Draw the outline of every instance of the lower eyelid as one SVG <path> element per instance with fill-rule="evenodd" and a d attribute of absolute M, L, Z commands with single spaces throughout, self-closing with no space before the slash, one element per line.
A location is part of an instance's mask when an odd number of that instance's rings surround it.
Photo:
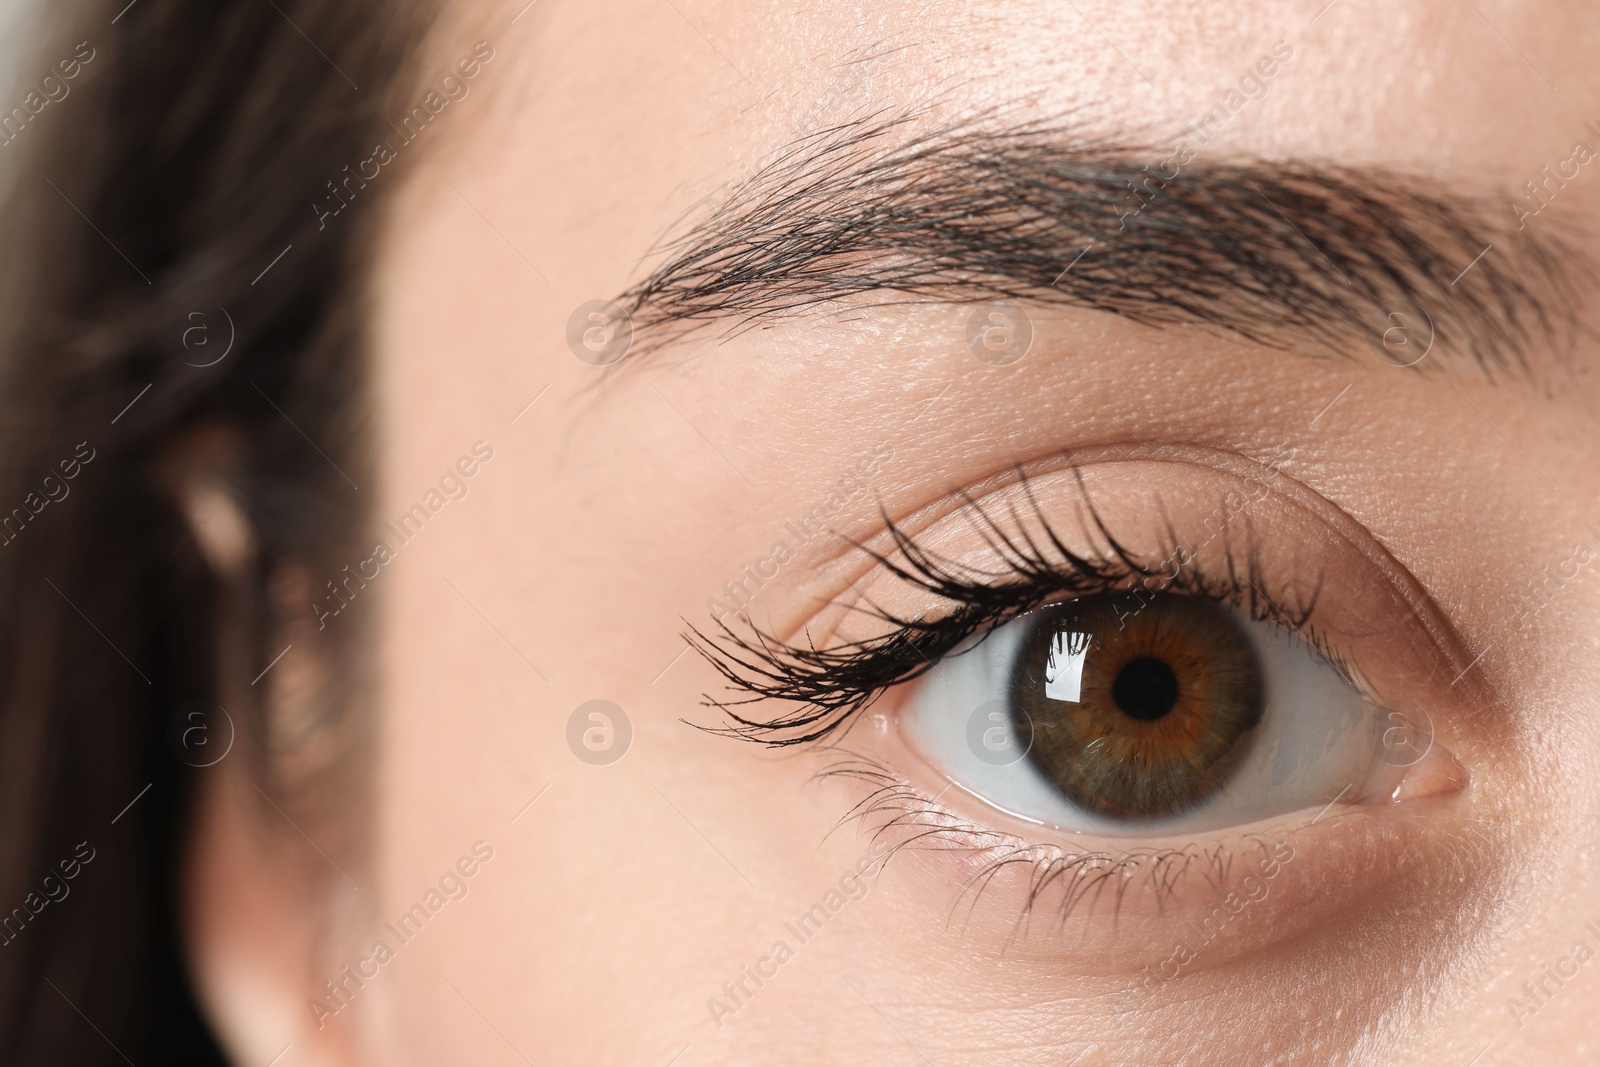
<path fill-rule="evenodd" d="M 974 821 L 948 783 L 937 791 L 902 777 L 888 761 L 894 753 L 835 751 L 819 777 L 837 787 L 859 832 L 882 844 L 886 869 L 904 870 L 905 887 L 950 921 L 946 932 L 968 950 L 1056 967 L 1068 961 L 1075 973 L 1129 988 L 1156 971 L 1177 945 L 1196 941 L 1195 958 L 1183 966 L 1191 974 L 1305 935 L 1361 902 L 1379 899 L 1389 886 L 1414 880 L 1443 854 L 1474 836 L 1455 824 L 1465 813 L 1447 797 L 1379 809 L 1347 805 L 1300 813 L 1228 833 L 1150 841 L 1056 834 L 1047 838 L 1042 828 L 997 829 Z M 1433 892 L 1465 894 L 1483 889 L 1479 878 L 1457 880 Z M 916 855 L 918 864 L 892 863 L 896 854 Z M 1225 924 L 1227 938 L 1206 937 Z"/>

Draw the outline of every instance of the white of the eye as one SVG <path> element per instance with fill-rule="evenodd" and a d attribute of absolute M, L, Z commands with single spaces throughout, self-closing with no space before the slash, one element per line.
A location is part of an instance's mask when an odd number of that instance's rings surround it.
<path fill-rule="evenodd" d="M 1325 803 L 1346 787 L 1364 782 L 1376 757 L 1367 730 L 1376 709 L 1302 639 L 1273 624 L 1238 618 L 1254 647 L 1263 672 L 1264 710 L 1261 724 L 1242 739 L 1237 766 L 1223 789 L 1197 808 L 1170 818 L 1136 823 L 1089 814 L 1067 800 L 1024 758 L 1030 737 L 1014 738 L 1010 758 L 998 758 L 991 740 L 996 709 L 1009 706 L 1008 686 L 1034 619 L 1019 619 L 996 629 L 982 641 L 942 661 L 920 681 L 900 711 L 900 727 L 908 744 L 956 787 L 1020 819 L 1072 831 L 1146 835 L 1222 828 Z M 1046 662 L 1046 695 L 1052 699 L 1077 700 L 1092 634 L 1069 633 L 1056 636 Z"/>

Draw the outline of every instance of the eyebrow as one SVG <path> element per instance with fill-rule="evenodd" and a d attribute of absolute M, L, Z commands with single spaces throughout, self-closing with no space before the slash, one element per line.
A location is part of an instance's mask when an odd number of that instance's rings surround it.
<path fill-rule="evenodd" d="M 1539 344 L 1557 348 L 1575 332 L 1593 269 L 1562 237 L 1519 227 L 1507 199 L 1451 191 L 1423 178 L 1382 168 L 1295 161 L 1212 161 L 1197 147 L 1139 148 L 1087 136 L 1067 125 L 998 126 L 981 120 L 917 133 L 906 117 L 841 124 L 792 143 L 757 167 L 697 222 L 656 249 L 662 262 L 618 299 L 632 318 L 640 355 L 719 323 L 742 328 L 778 321 L 829 302 L 866 299 L 868 303 L 1014 301 L 1102 311 L 1155 327 L 1194 326 L 1277 349 L 1339 354 L 1361 345 L 1392 350 L 1397 341 L 1469 358 L 1485 375 L 1529 370 L 1529 350 Z"/>

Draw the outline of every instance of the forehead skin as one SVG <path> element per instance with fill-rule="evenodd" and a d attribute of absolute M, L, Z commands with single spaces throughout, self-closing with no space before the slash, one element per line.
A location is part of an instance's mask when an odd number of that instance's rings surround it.
<path fill-rule="evenodd" d="M 1287 1063 L 1463 1063 L 1491 1043 L 1483 1063 L 1588 1063 L 1594 1047 L 1592 976 L 1518 1031 L 1503 1009 L 1522 981 L 1571 948 L 1600 879 L 1584 843 L 1600 807 L 1596 787 L 1599 595 L 1579 582 L 1525 634 L 1508 638 L 1500 610 L 1600 517 L 1592 342 L 1538 357 L 1556 386 L 1405 373 L 1362 355 L 1317 361 L 1192 331 L 1151 331 L 1099 313 L 1039 313 L 1035 351 L 1001 376 L 972 357 L 963 340 L 967 309 L 932 306 L 817 317 L 726 337 L 714 331 L 606 383 L 566 348 L 567 319 L 583 301 L 615 298 L 657 261 L 655 249 L 703 204 L 801 133 L 860 114 L 920 109 L 955 118 L 996 107 L 1019 119 L 1072 120 L 1099 134 L 1170 146 L 1281 40 L 1294 54 L 1203 152 L 1219 160 L 1290 159 L 1387 166 L 1473 193 L 1515 193 L 1600 124 L 1600 10 L 1589 4 L 1398 0 L 1266 3 L 783 4 L 693 0 L 563 3 L 473 13 L 475 30 L 440 34 L 446 61 L 486 37 L 497 53 L 395 205 L 375 284 L 379 518 L 400 516 L 478 439 L 496 454 L 382 579 L 384 742 L 377 756 L 375 913 L 400 915 L 474 839 L 489 840 L 497 855 L 438 933 L 408 945 L 356 1024 L 422 1062 L 668 1063 L 816 1063 L 1016 1063 L 1105 1062 L 1250 1062 L 1266 1040 Z M 1067 966 L 1047 977 L 981 959 L 893 869 L 724 1030 L 711 1027 L 704 1005 L 863 851 L 849 832 L 826 836 L 851 799 L 810 785 L 816 764 L 768 757 L 682 725 L 712 720 L 697 701 L 717 680 L 683 648 L 684 619 L 703 624 L 708 599 L 881 441 L 894 453 L 871 487 L 890 515 L 907 515 L 987 476 L 1064 449 L 1154 440 L 1263 456 L 1285 441 L 1297 451 L 1296 475 L 1369 528 L 1450 615 L 1514 706 L 1500 809 L 1524 850 L 1465 935 L 1430 954 L 1419 939 L 1458 920 L 1417 904 L 1341 991 L 1301 986 L 1303 999 L 1262 992 L 1293 977 L 1292 959 L 1240 965 L 1236 1003 L 1214 997 L 1163 1016 L 1163 1039 L 1115 1028 Z M 849 554 L 817 550 L 763 591 L 757 616 L 791 633 L 862 570 Z M 636 735 L 626 759 L 598 769 L 574 760 L 564 732 L 573 708 L 600 697 L 628 709 Z M 1570 233 L 1600 207 L 1600 186 L 1587 167 L 1532 224 Z M 878 515 L 871 499 L 836 515 L 841 532 L 870 536 Z"/>

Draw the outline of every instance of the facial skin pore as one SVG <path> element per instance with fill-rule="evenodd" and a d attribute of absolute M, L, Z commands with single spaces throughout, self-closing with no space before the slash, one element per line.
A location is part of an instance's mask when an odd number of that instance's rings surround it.
<path fill-rule="evenodd" d="M 1600 809 L 1600 586 L 1585 563 L 1600 540 L 1594 358 L 1580 262 L 1561 258 L 1600 206 L 1600 187 L 1574 142 L 1600 147 L 1600 12 L 1579 3 L 1264 3 L 763 5 L 613 2 L 480 9 L 440 27 L 438 52 L 451 58 L 484 37 L 496 55 L 393 204 L 372 287 L 379 517 L 404 514 L 480 441 L 494 457 L 343 612 L 379 612 L 380 737 L 373 777 L 371 865 L 330 921 L 277 907 L 301 946 L 247 982 L 291 1033 L 235 1023 L 239 993 L 210 999 L 242 1062 L 265 1062 L 290 1040 L 307 1062 L 679 1064 L 1443 1064 L 1588 1063 L 1595 1057 L 1600 873 L 1589 845 Z M 1233 849 L 1224 933 L 1175 935 L 1149 897 L 1019 931 L 1027 880 L 1002 878 L 975 902 L 961 890 L 979 867 L 959 853 L 899 848 L 848 815 L 868 788 L 824 772 L 838 756 L 810 745 L 774 750 L 701 730 L 727 721 L 701 697 L 728 691 L 682 635 L 716 628 L 707 604 L 737 596 L 738 620 L 791 641 L 832 633 L 862 594 L 913 612 L 929 607 L 846 542 L 882 540 L 886 517 L 969 559 L 984 552 L 952 495 L 1017 500 L 1019 465 L 1066 529 L 1083 501 L 1062 455 L 1084 456 L 1084 483 L 1122 529 L 1148 531 L 1151 493 L 1200 515 L 1266 467 L 1276 473 L 1256 529 L 1268 572 L 1342 522 L 1351 570 L 1330 610 L 1379 613 L 1395 573 L 1448 633 L 1437 664 L 1363 663 L 1411 679 L 1454 766 L 1421 764 L 1402 802 L 1295 812 L 1258 829 L 1263 850 L 1238 833 L 1195 834 L 1185 845 Z M 1387 316 L 1305 339 L 1282 301 L 1235 299 L 1232 322 L 1144 315 L 1079 298 L 1089 281 L 1016 282 L 1034 339 L 1024 358 L 1002 366 L 976 358 L 967 322 L 990 291 L 828 292 L 779 315 L 715 308 L 677 333 L 636 298 L 718 206 L 826 130 L 889 116 L 904 123 L 881 144 L 951 128 L 1070 130 L 1057 158 L 1112 158 L 1180 172 L 1119 206 L 1086 241 L 1061 244 L 1058 270 L 1096 278 L 1096 242 L 1147 241 L 1231 176 L 1313 166 L 1398 176 L 1407 193 L 1473 207 L 1463 236 L 1419 260 L 1440 346 L 1411 368 L 1382 355 Z M 848 735 L 951 818 L 1042 844 L 1051 837 L 948 785 L 899 739 L 890 693 Z M 482 841 L 493 853 L 450 900 L 331 1018 L 305 1008 Z M 1333 224 L 1265 198 L 1250 211 L 1335 305 L 1364 281 L 1339 277 Z M 593 300 L 636 303 L 638 351 L 608 369 L 581 360 L 565 341 L 573 309 Z M 1492 302 L 1519 283 L 1558 326 L 1472 334 L 1469 295 Z M 213 903 L 194 939 L 202 973 L 223 973 L 229 923 L 225 879 L 201 880 Z M 611 764 L 584 758 L 584 730 L 621 727 L 574 711 L 600 699 L 625 713 L 629 748 Z M 1193 875 L 1173 900 L 1198 915 L 1219 891 Z M 835 213 L 875 192 L 868 183 L 824 202 Z M 863 263 L 823 259 L 830 285 Z M 829 534 L 795 535 L 810 513 Z M 860 254 L 884 267 L 884 240 Z"/>

